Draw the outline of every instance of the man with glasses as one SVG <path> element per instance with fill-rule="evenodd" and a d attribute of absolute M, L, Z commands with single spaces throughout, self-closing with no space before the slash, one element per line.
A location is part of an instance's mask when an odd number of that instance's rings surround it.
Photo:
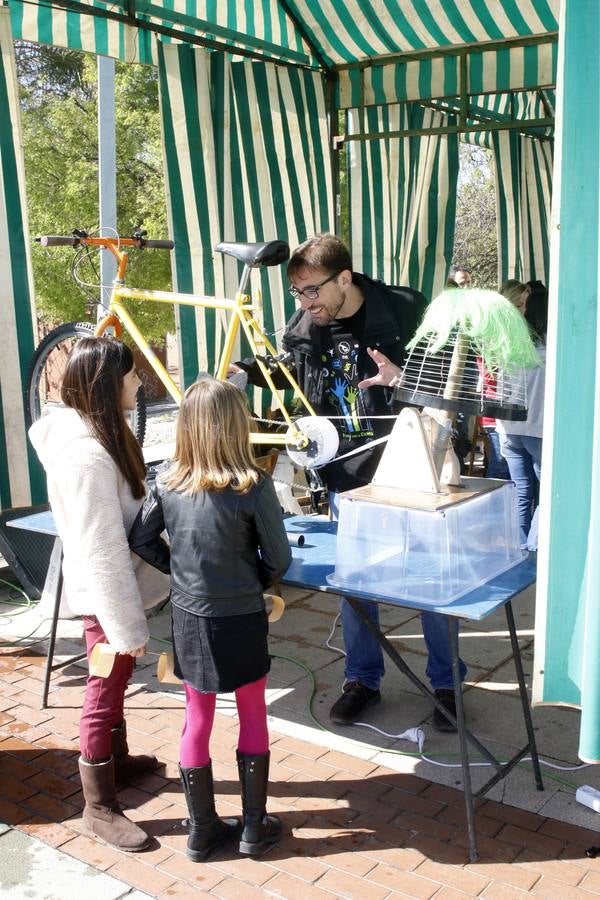
<path fill-rule="evenodd" d="M 384 445 L 371 446 L 372 441 L 391 432 L 398 407 L 392 407 L 392 390 L 378 388 L 361 390 L 358 383 L 378 373 L 367 348 L 378 349 L 399 367 L 404 362 L 406 344 L 410 341 L 424 313 L 426 302 L 422 293 L 405 287 L 392 287 L 353 271 L 350 251 L 336 235 L 322 234 L 308 239 L 293 252 L 287 268 L 291 294 L 300 305 L 287 324 L 281 345 L 293 357 L 297 380 L 318 415 L 329 417 L 337 427 L 340 440 L 338 458 L 319 470 L 328 490 L 332 514 L 336 516 L 338 493 L 371 483 Z M 367 626 L 342 597 L 342 626 L 346 655 L 344 691 L 329 713 L 335 724 L 352 724 L 365 708 L 379 702 L 384 665 L 381 647 Z M 421 618 L 429 656 L 427 674 L 441 700 L 454 713 L 453 679 L 446 616 L 425 613 Z M 260 384 L 260 373 L 250 360 L 232 368 L 246 371 L 251 382 Z M 436 707 L 434 711 L 434 726 L 443 732 L 455 729 Z M 363 601 L 370 619 L 378 621 L 378 603 Z"/>

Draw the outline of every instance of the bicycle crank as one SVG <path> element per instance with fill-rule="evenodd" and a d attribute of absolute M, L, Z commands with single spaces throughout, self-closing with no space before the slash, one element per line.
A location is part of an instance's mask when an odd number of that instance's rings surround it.
<path fill-rule="evenodd" d="M 339 438 L 337 430 L 331 421 L 325 417 L 307 416 L 298 419 L 288 430 L 285 437 L 287 453 L 292 462 L 303 468 L 314 468 L 324 465 L 332 460 L 336 455 L 339 444 Z"/>

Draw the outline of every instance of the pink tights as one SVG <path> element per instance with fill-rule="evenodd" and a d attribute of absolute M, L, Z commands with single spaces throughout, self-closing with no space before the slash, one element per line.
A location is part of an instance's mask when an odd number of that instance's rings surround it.
<path fill-rule="evenodd" d="M 209 742 L 213 724 L 216 704 L 216 693 L 200 693 L 185 682 L 186 705 L 185 718 L 180 747 L 180 763 L 183 768 L 202 767 L 210 762 Z M 238 750 L 242 753 L 256 755 L 268 753 L 269 747 L 265 694 L 267 675 L 259 680 L 243 686 L 235 691 L 235 696 L 239 719 L 239 729 Z"/>

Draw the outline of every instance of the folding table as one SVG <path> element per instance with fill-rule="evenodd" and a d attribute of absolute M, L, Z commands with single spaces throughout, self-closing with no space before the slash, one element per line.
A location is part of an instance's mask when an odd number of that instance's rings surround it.
<path fill-rule="evenodd" d="M 494 785 L 505 777 L 523 757 L 530 753 L 537 790 L 543 790 L 543 784 L 512 607 L 512 598 L 536 581 L 536 563 L 530 555 L 521 562 L 460 598 L 443 605 L 398 598 L 378 599 L 357 590 L 350 596 L 343 590 L 344 595 L 352 607 L 370 629 L 387 655 L 418 689 L 456 725 L 459 739 L 469 843 L 469 855 L 472 862 L 478 860 L 473 798 L 482 796 Z M 480 621 L 501 607 L 505 609 L 528 743 L 506 763 L 500 762 L 466 726 L 459 670 L 458 637 L 451 625 L 454 618 Z M 362 598 L 426 612 L 436 612 L 448 616 L 453 676 L 456 699 L 456 720 L 436 699 L 431 689 L 419 679 L 376 624 L 368 618 L 359 602 Z M 286 530 L 292 535 L 303 534 L 304 546 L 292 546 L 293 560 L 281 582 L 315 591 L 340 594 L 340 588 L 332 586 L 327 579 L 335 567 L 337 524 L 322 516 L 296 516 L 285 520 Z M 469 743 L 494 767 L 495 773 L 476 793 L 472 789 L 469 762 Z"/>

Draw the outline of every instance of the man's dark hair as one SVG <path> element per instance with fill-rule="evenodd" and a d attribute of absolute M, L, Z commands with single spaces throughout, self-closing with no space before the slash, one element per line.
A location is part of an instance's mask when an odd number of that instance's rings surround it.
<path fill-rule="evenodd" d="M 329 273 L 337 273 L 347 270 L 352 271 L 352 259 L 348 248 L 340 238 L 330 233 L 323 233 L 310 238 L 301 244 L 292 254 L 287 267 L 287 275 L 289 279 L 303 268 L 322 269 Z"/>

